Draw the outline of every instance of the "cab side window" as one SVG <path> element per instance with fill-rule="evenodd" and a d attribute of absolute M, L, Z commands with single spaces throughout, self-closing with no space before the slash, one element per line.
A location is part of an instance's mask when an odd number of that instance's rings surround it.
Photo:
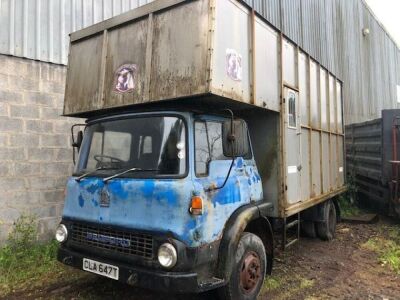
<path fill-rule="evenodd" d="M 208 167 L 209 163 L 213 160 L 224 160 L 228 158 L 223 155 L 222 140 L 222 123 L 218 122 L 210 121 L 195 121 L 195 169 L 196 175 L 201 176 L 207 175 L 208 171 Z"/>

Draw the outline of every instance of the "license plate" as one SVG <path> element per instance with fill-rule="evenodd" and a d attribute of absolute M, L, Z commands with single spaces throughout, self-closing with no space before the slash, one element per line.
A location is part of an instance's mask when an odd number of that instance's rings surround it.
<path fill-rule="evenodd" d="M 103 263 L 85 258 L 83 258 L 83 270 L 90 272 L 107 277 L 117 280 L 118 280 L 119 276 L 119 268 L 115 266 Z"/>

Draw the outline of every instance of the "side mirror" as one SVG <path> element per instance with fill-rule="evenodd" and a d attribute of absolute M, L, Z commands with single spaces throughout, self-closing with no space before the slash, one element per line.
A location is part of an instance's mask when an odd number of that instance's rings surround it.
<path fill-rule="evenodd" d="M 79 154 L 79 152 L 83 139 L 83 131 L 81 130 L 79 130 L 75 138 L 74 129 L 76 127 L 82 126 L 81 127 L 87 126 L 86 125 L 86 124 L 74 124 L 71 128 L 71 133 L 73 152 L 73 162 L 75 165 L 75 147 L 77 150 Z"/>
<path fill-rule="evenodd" d="M 247 155 L 250 151 L 249 146 L 249 142 L 247 124 L 242 120 L 228 120 L 223 123 L 222 135 L 223 141 L 223 152 L 224 156 L 233 158 L 236 157 L 243 157 Z"/>
<path fill-rule="evenodd" d="M 78 153 L 81 146 L 83 139 L 83 132 L 81 129 L 79 132 L 78 130 L 77 136 L 75 139 L 73 136 L 73 140 L 72 145 L 73 147 L 78 149 Z"/>

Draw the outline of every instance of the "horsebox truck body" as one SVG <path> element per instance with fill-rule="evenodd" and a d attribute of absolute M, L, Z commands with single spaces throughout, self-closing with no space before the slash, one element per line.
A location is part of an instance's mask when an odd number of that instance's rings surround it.
<path fill-rule="evenodd" d="M 274 246 L 274 232 L 281 232 L 283 249 L 296 241 L 301 227 L 307 235 L 329 240 L 333 237 L 336 223 L 340 213 L 336 197 L 345 191 L 344 170 L 342 83 L 336 77 L 243 3 L 235 0 L 201 0 L 195 1 L 159 0 L 71 34 L 64 109 L 64 116 L 86 118 L 86 123 L 73 126 L 73 146 L 78 150 L 74 172 L 67 182 L 64 211 L 56 236 L 60 243 L 58 258 L 63 263 L 137 286 L 171 292 L 199 292 L 217 288 L 224 299 L 254 299 L 259 292 L 265 275 L 271 272 Z"/>

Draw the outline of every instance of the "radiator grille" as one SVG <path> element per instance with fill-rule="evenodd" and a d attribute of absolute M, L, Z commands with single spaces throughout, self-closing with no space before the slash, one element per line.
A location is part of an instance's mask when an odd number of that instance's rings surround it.
<path fill-rule="evenodd" d="M 117 230 L 104 228 L 77 223 L 73 223 L 72 228 L 71 240 L 76 244 L 86 246 L 107 250 L 111 252 L 117 252 L 122 254 L 138 256 L 149 259 L 153 259 L 153 239 L 151 235 L 144 234 L 126 231 Z"/>

